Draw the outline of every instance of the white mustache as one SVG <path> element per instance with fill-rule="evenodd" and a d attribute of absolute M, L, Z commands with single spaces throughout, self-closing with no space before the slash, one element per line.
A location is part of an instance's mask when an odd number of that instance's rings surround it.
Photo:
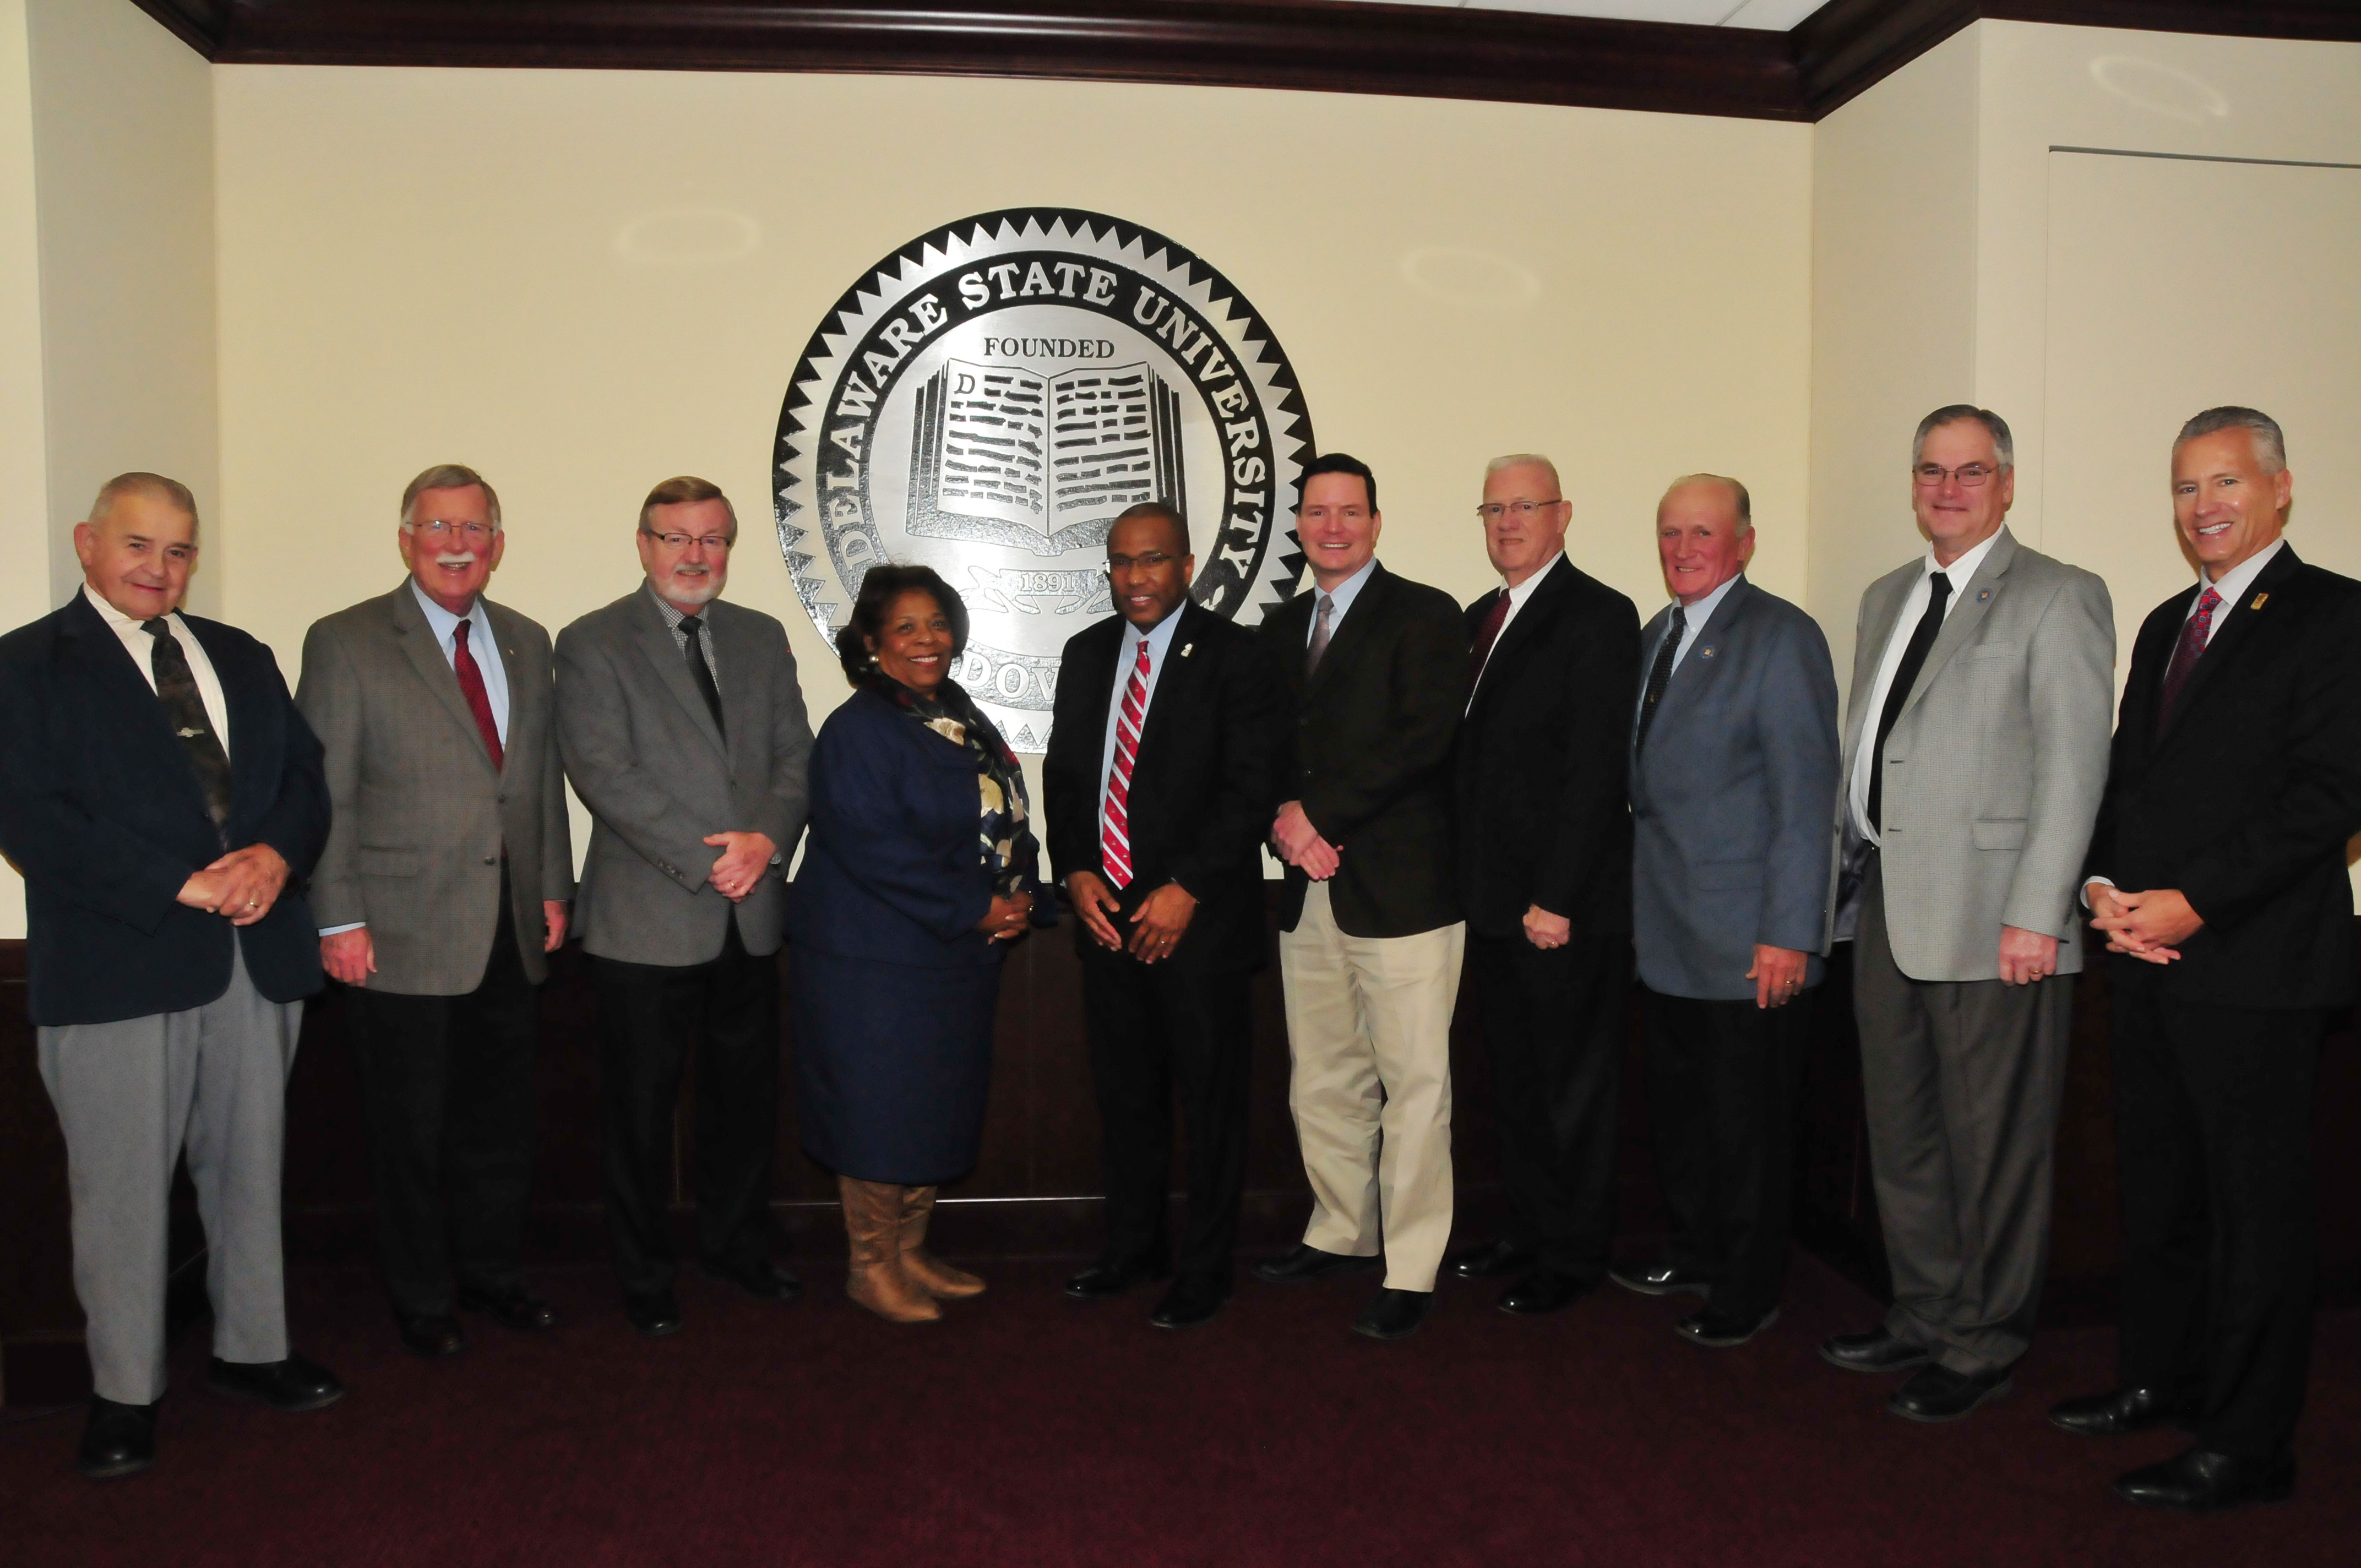
<path fill-rule="evenodd" d="M 478 559 L 478 555 L 471 551 L 461 554 L 439 554 L 434 558 L 436 565 L 445 567 L 457 567 L 474 565 Z"/>

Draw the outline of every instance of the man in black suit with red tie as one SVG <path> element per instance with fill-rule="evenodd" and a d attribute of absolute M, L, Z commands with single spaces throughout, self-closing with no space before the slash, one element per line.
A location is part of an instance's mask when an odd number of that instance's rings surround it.
<path fill-rule="evenodd" d="M 1074 907 L 1093 1078 L 1101 1115 L 1109 1239 L 1103 1258 L 1066 1285 L 1076 1299 L 1109 1299 L 1178 1265 L 1174 1283 L 1150 1316 L 1158 1327 L 1182 1329 L 1210 1321 L 1228 1299 L 1245 1168 L 1251 973 L 1264 962 L 1265 923 L 1259 848 L 1271 808 L 1268 760 L 1270 696 L 1254 636 L 1190 599 L 1195 566 L 1185 520 L 1171 507 L 1151 501 L 1122 512 L 1107 538 L 1107 573 L 1117 614 L 1078 633 L 1065 645 L 1044 774 L 1050 857 Z M 1176 1261 L 1166 1231 L 1173 1085 L 1178 1082 L 1188 1146 L 1188 1212 Z"/>
<path fill-rule="evenodd" d="M 2333 1015 L 2354 1003 L 2353 902 L 2345 847 L 2361 828 L 2361 583 L 2302 563 L 2282 536 L 2293 496 L 2279 425 L 2251 408 L 2210 409 L 2182 427 L 2171 459 L 2175 521 L 2202 580 L 2148 615 L 2136 643 L 2083 894 L 2108 946 L 2118 1158 L 2126 1241 L 2117 1388 L 2056 1406 L 2050 1420 L 2069 1431 L 2101 1437 L 2179 1423 L 2196 1434 L 2188 1452 L 2119 1477 L 2117 1495 L 2140 1504 L 2201 1512 L 2292 1495 L 2291 1451 L 2309 1361 L 2316 1248 L 2311 1140 L 2318 1054 Z"/>

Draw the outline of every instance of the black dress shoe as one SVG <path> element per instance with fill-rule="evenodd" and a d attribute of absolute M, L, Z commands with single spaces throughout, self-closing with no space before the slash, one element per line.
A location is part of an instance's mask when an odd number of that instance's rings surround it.
<path fill-rule="evenodd" d="M 2135 1387 L 2063 1401 L 2052 1407 L 2048 1415 L 2052 1425 L 2078 1435 L 2099 1437 L 2121 1436 L 2168 1425 L 2189 1425 L 2199 1413 L 2196 1403 L 2158 1388 Z"/>
<path fill-rule="evenodd" d="M 1589 1292 L 1594 1284 L 1567 1274 L 1543 1268 L 1529 1274 L 1502 1293 L 1496 1303 L 1501 1311 L 1519 1316 L 1544 1315 L 1564 1310 Z"/>
<path fill-rule="evenodd" d="M 2130 1502 L 2194 1513 L 2212 1512 L 2253 1503 L 2273 1503 L 2289 1501 L 2294 1491 L 2295 1469 L 2290 1454 L 2265 1464 L 2201 1449 L 2192 1449 L 2172 1459 L 2129 1472 L 2114 1482 L 2114 1493 Z"/>
<path fill-rule="evenodd" d="M 1255 1264 L 1251 1271 L 1257 1278 L 1268 1283 L 1280 1284 L 1302 1282 L 1373 1269 L 1382 1265 L 1382 1255 L 1353 1255 L 1333 1254 L 1301 1244 L 1287 1254 Z"/>
<path fill-rule="evenodd" d="M 752 1262 L 707 1263 L 702 1266 L 708 1274 L 759 1299 L 784 1302 L 796 1300 L 803 1295 L 803 1287 L 799 1279 L 785 1267 L 774 1260 L 767 1258 Z"/>
<path fill-rule="evenodd" d="M 635 1332 L 649 1339 L 662 1338 L 678 1332 L 682 1325 L 681 1312 L 673 1292 L 668 1289 L 650 1295 L 627 1295 L 624 1303 L 625 1315 Z"/>
<path fill-rule="evenodd" d="M 1700 1273 L 1669 1265 L 1648 1266 L 1624 1266 L 1609 1268 L 1609 1277 L 1627 1289 L 1651 1296 L 1688 1293 L 1710 1297 L 1710 1279 Z"/>
<path fill-rule="evenodd" d="M 1537 1261 L 1536 1255 L 1530 1249 L 1504 1238 L 1460 1252 L 1446 1259 L 1444 1271 L 1458 1278 L 1480 1279 L 1504 1277 L 1531 1270 Z"/>
<path fill-rule="evenodd" d="M 484 1313 L 509 1329 L 524 1332 L 544 1332 L 555 1327 L 557 1316 L 551 1306 L 521 1287 L 511 1292 L 496 1293 L 462 1288 L 457 1293 L 457 1305 L 461 1310 Z"/>
<path fill-rule="evenodd" d="M 1148 1321 L 1156 1327 L 1172 1330 L 1194 1328 L 1211 1321 L 1220 1311 L 1231 1294 L 1228 1280 L 1185 1275 L 1175 1281 L 1151 1313 Z"/>
<path fill-rule="evenodd" d="M 1823 1359 L 1843 1369 L 1868 1374 L 1882 1374 L 1924 1366 L 1933 1359 L 1927 1349 L 1900 1338 L 1883 1327 L 1864 1332 L 1835 1335 L 1822 1342 L 1818 1349 Z"/>
<path fill-rule="evenodd" d="M 303 1357 L 292 1354 L 280 1361 L 265 1364 L 231 1363 L 215 1356 L 209 1365 L 208 1385 L 215 1391 L 254 1398 L 284 1412 L 300 1412 L 322 1409 L 344 1398 L 346 1389 L 334 1374 Z"/>
<path fill-rule="evenodd" d="M 1374 1299 L 1356 1318 L 1351 1326 L 1355 1332 L 1376 1340 L 1389 1342 L 1402 1340 L 1416 1332 L 1426 1319 L 1433 1300 L 1433 1291 L 1409 1291 L 1382 1287 Z"/>
<path fill-rule="evenodd" d="M 439 1359 L 457 1355 L 466 1349 L 466 1340 L 456 1321 L 446 1314 L 412 1315 L 397 1313 L 397 1323 L 402 1343 L 414 1354 L 429 1359 Z"/>
<path fill-rule="evenodd" d="M 1066 1296 L 1080 1300 L 1097 1300 L 1118 1297 L 1140 1284 L 1166 1277 L 1170 1271 L 1166 1265 L 1146 1262 L 1101 1262 L 1070 1277 L 1063 1288 Z"/>
<path fill-rule="evenodd" d="M 143 1472 L 154 1464 L 154 1405 L 127 1405 L 93 1396 L 87 1425 L 77 1450 L 76 1469 L 86 1477 L 95 1480 L 114 1479 Z"/>
<path fill-rule="evenodd" d="M 1675 1323 L 1675 1332 L 1692 1343 L 1707 1348 L 1722 1349 L 1741 1346 L 1777 1321 L 1779 1314 L 1776 1307 L 1757 1318 L 1736 1318 L 1709 1308 Z"/>
<path fill-rule="evenodd" d="M 1886 1403 L 1889 1412 L 1922 1423 L 1948 1422 L 1966 1417 L 1982 1405 L 2007 1395 L 2012 1388 L 2007 1367 L 1982 1374 L 1962 1374 L 1931 1362 L 1908 1377 Z"/>

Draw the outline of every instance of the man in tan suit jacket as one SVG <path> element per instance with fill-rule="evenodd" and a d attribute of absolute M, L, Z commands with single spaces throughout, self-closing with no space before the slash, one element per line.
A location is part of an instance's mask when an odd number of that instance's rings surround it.
<path fill-rule="evenodd" d="M 1838 936 L 1855 935 L 1854 985 L 1875 1189 L 1895 1298 L 1880 1328 L 1826 1341 L 1821 1354 L 1837 1365 L 1869 1374 L 1916 1368 L 1887 1407 L 1921 1422 L 1956 1420 L 2008 1390 L 2008 1372 L 2030 1342 L 2049 1229 L 2053 1135 L 2062 1088 L 2073 981 L 2082 960 L 2077 889 L 2105 779 L 2112 714 L 2113 615 L 2101 579 L 2019 545 L 2002 521 L 2013 499 L 2013 449 L 2006 423 L 1991 411 L 1957 404 L 1927 415 L 1913 444 L 1912 502 L 1929 553 L 1870 586 L 1860 611 L 1838 818 L 1849 883 Z"/>
<path fill-rule="evenodd" d="M 365 1103 L 383 1266 L 403 1343 L 421 1355 L 439 1358 L 465 1348 L 453 1309 L 480 1310 L 519 1331 L 550 1328 L 555 1314 L 526 1289 L 520 1258 L 534 1133 L 533 1064 L 544 956 L 563 943 L 573 885 L 570 834 L 555 729 L 552 642 L 543 627 L 481 597 L 505 547 L 497 496 L 474 470 L 449 464 L 423 471 L 404 491 L 397 543 L 411 575 L 397 589 L 317 621 L 307 635 L 297 703 L 324 744 L 335 820 L 310 891 L 325 970 L 344 985 Z"/>

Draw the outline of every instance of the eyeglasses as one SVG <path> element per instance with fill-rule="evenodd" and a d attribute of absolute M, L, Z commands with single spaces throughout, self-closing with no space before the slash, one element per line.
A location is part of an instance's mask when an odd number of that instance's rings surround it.
<path fill-rule="evenodd" d="M 1176 558 L 1160 552 L 1150 552 L 1136 557 L 1116 555 L 1111 555 L 1098 568 L 1100 576 L 1111 577 L 1116 573 L 1136 568 L 1153 573 L 1172 563 Z"/>
<path fill-rule="evenodd" d="M 1916 482 L 1923 488 L 1939 488 L 1947 478 L 1954 478 L 1960 487 L 1970 488 L 1981 487 L 1993 478 L 1999 470 L 1995 466 L 1971 462 L 1951 469 L 1933 463 L 1922 463 L 1913 470 Z"/>
<path fill-rule="evenodd" d="M 1520 522 L 1529 521 L 1537 511 L 1564 504 L 1561 499 L 1543 501 L 1521 499 L 1507 503 L 1484 503 L 1476 509 L 1476 515 L 1487 524 L 1499 522 L 1505 515 Z"/>
<path fill-rule="evenodd" d="M 723 553 L 732 545 L 732 540 L 728 536 L 719 534 L 693 535 L 678 532 L 659 532 L 643 529 L 640 531 L 643 535 L 658 541 L 667 548 L 675 551 L 684 551 L 692 543 L 701 544 L 709 553 Z"/>
<path fill-rule="evenodd" d="M 463 539 L 471 545 L 480 545 L 499 531 L 496 525 L 473 521 L 456 521 L 436 519 L 402 525 L 414 533 L 423 533 L 438 543 L 454 538 Z"/>

